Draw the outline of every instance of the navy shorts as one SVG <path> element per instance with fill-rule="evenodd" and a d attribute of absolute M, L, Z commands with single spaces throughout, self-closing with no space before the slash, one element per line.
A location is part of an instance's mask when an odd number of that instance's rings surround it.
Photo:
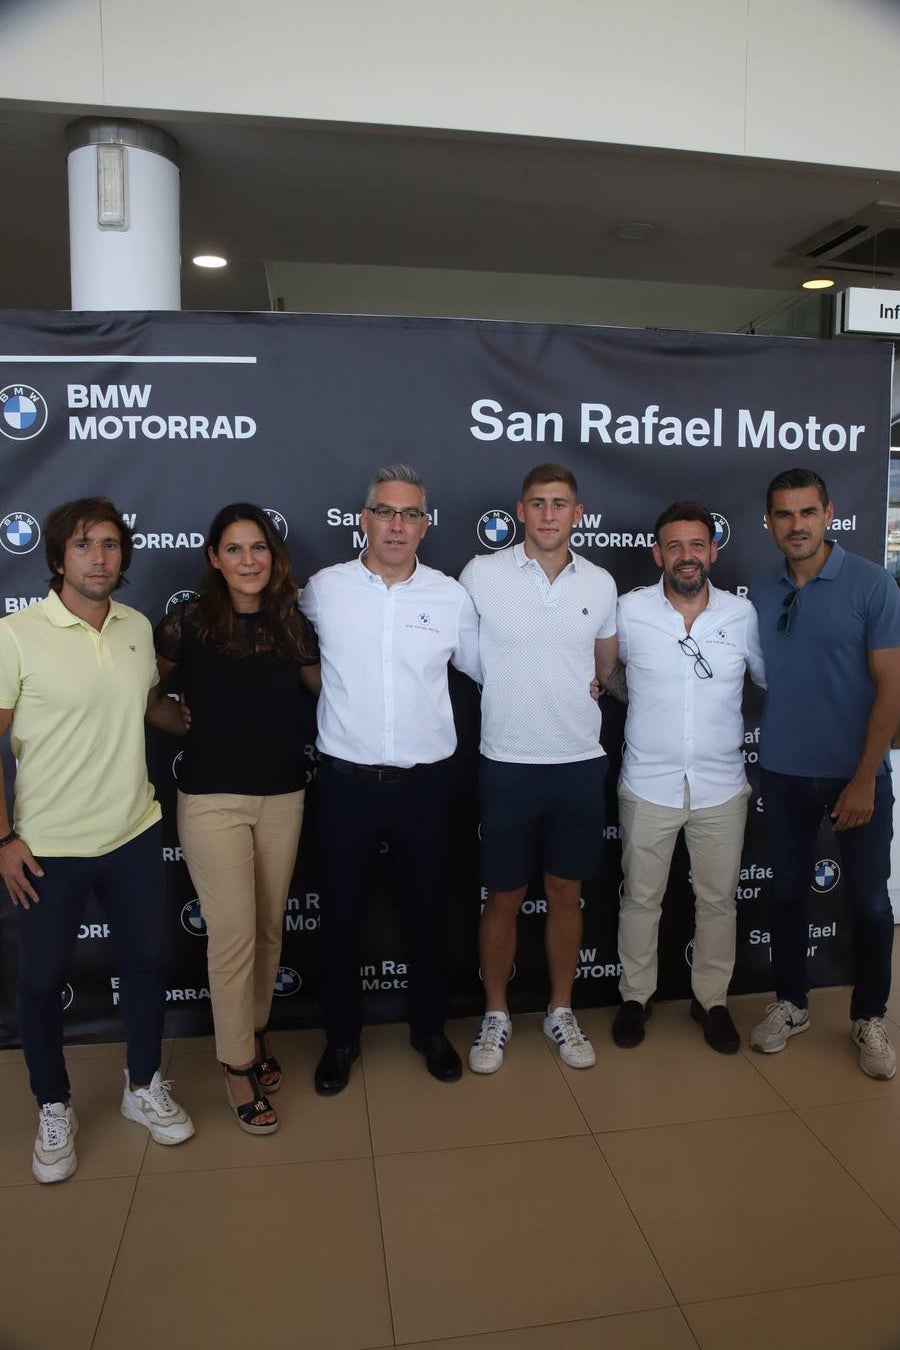
<path fill-rule="evenodd" d="M 527 885 L 536 868 L 564 879 L 583 880 L 597 876 L 601 868 L 605 819 L 604 787 L 608 766 L 607 756 L 559 764 L 522 764 L 480 759 L 481 839 L 481 884 L 491 891 L 512 891 Z"/>

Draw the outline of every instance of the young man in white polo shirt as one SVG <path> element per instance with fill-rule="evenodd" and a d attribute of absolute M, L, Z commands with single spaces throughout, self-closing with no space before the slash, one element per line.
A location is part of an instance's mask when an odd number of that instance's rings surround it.
<path fill-rule="evenodd" d="M 599 742 L 601 713 L 589 696 L 590 680 L 608 678 L 616 664 L 616 587 L 609 573 L 570 551 L 568 538 L 583 514 L 573 473 L 556 463 L 533 467 L 524 480 L 516 514 L 525 527 L 524 544 L 469 561 L 460 578 L 479 614 L 479 642 L 483 674 L 481 761 L 482 882 L 489 891 L 481 919 L 479 947 L 487 1010 L 468 1057 L 471 1069 L 482 1074 L 499 1070 L 511 1029 L 505 992 L 516 949 L 516 920 L 529 881 L 536 845 L 540 848 L 548 913 L 545 942 L 552 990 L 543 1031 L 554 1041 L 564 1062 L 575 1069 L 592 1067 L 596 1055 L 571 1010 L 571 995 L 582 932 L 581 883 L 599 872 L 603 848 L 605 753 Z"/>
<path fill-rule="evenodd" d="M 626 743 L 618 789 L 623 848 L 624 889 L 619 918 L 620 991 L 623 1002 L 612 1025 L 613 1040 L 623 1049 L 640 1044 L 657 982 L 657 933 L 674 845 L 683 828 L 690 856 L 695 913 L 691 1016 L 702 1026 L 707 1043 L 719 1053 L 736 1053 L 741 1041 L 725 1004 L 735 956 L 737 887 L 749 791 L 742 760 L 743 726 L 741 707 L 746 670 L 762 686 L 764 674 L 755 610 L 748 601 L 712 587 L 707 577 L 717 555 L 713 520 L 705 507 L 695 502 L 676 502 L 662 512 L 654 528 L 653 558 L 663 573 L 657 586 L 637 589 L 620 598 L 618 610 L 619 654 L 625 668 L 627 691 L 619 668 L 606 688 L 627 700 Z"/>
<path fill-rule="evenodd" d="M 77 1167 L 74 1139 L 77 1128 L 63 1052 L 63 1009 L 60 997 L 89 893 L 95 892 L 108 919 L 119 966 L 120 1000 L 128 1045 L 121 1114 L 147 1128 L 156 1142 L 172 1146 L 192 1137 L 195 1128 L 160 1076 L 164 999 L 162 948 L 164 904 L 160 810 L 147 775 L 143 724 L 149 697 L 158 680 L 151 627 L 144 615 L 109 598 L 124 581 L 132 552 L 132 533 L 111 501 L 96 496 L 67 503 L 52 512 L 43 526 L 52 587 L 45 601 L 0 620 L 0 737 L 9 730 L 17 762 L 14 825 L 8 820 L 0 771 L 0 877 L 16 909 L 20 951 L 17 1010 L 20 1035 L 40 1116 L 31 1169 L 38 1182 L 65 1180 Z M 156 725 L 178 733 L 183 729 L 178 708 L 162 698 L 152 714 Z"/>

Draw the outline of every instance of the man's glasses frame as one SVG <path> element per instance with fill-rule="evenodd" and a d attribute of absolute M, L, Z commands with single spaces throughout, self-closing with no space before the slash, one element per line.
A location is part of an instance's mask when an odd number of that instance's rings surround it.
<path fill-rule="evenodd" d="M 387 524 L 392 523 L 395 516 L 399 515 L 404 522 L 411 525 L 417 524 L 428 515 L 424 510 L 411 507 L 401 508 L 394 508 L 386 504 L 379 504 L 375 506 L 366 507 L 367 511 L 380 521 Z"/>
<path fill-rule="evenodd" d="M 778 617 L 776 627 L 778 632 L 786 636 L 790 635 L 792 622 L 795 613 L 799 590 L 795 588 L 784 597 L 782 613 Z"/>
<path fill-rule="evenodd" d="M 678 639 L 679 645 L 684 653 L 694 660 L 694 672 L 698 678 L 706 680 L 714 678 L 714 673 L 709 663 L 703 655 L 699 646 L 692 636 L 688 635 L 684 638 Z"/>

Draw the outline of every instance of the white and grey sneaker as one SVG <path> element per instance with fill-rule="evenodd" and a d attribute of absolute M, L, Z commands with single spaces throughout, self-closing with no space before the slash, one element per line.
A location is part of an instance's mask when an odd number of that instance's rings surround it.
<path fill-rule="evenodd" d="M 767 1005 L 765 1018 L 753 1029 L 750 1039 L 750 1046 L 761 1053 L 774 1053 L 782 1051 L 791 1037 L 807 1030 L 810 1025 L 808 1010 L 799 1008 L 788 1000 L 780 1000 Z"/>
<path fill-rule="evenodd" d="M 60 1102 L 44 1104 L 40 1110 L 38 1129 L 33 1149 L 32 1171 L 36 1180 L 43 1183 L 51 1183 L 64 1180 L 73 1174 L 77 1167 L 77 1158 L 74 1145 L 74 1138 L 78 1128 L 77 1118 L 71 1106 Z"/>
<path fill-rule="evenodd" d="M 504 1051 L 512 1032 L 511 1021 L 506 1012 L 486 1012 L 469 1052 L 468 1060 L 470 1069 L 475 1073 L 488 1074 L 496 1072 L 503 1063 Z"/>
<path fill-rule="evenodd" d="M 131 1089 L 127 1067 L 125 1073 L 125 1088 L 121 1105 L 121 1113 L 125 1118 L 146 1126 L 155 1142 L 166 1145 L 180 1144 L 194 1135 L 194 1126 L 188 1114 L 171 1097 L 169 1090 L 172 1085 L 170 1081 L 162 1080 L 159 1071 L 155 1073 L 148 1087 Z"/>
<path fill-rule="evenodd" d="M 557 1044 L 561 1060 L 572 1068 L 585 1069 L 592 1067 L 596 1061 L 595 1052 L 588 1038 L 581 1029 L 571 1008 L 567 1007 L 559 1007 L 548 1012 L 543 1023 L 544 1034 Z"/>
<path fill-rule="evenodd" d="M 884 1021 L 881 1017 L 869 1019 L 855 1019 L 852 1024 L 852 1037 L 859 1050 L 859 1060 L 862 1071 L 870 1077 L 879 1080 L 890 1080 L 896 1073 L 896 1056 L 886 1031 Z"/>

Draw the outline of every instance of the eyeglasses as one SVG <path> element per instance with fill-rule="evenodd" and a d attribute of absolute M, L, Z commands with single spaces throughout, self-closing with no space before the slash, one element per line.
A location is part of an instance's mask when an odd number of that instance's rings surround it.
<path fill-rule="evenodd" d="M 410 507 L 400 509 L 391 507 L 385 504 L 381 504 L 365 508 L 380 521 L 386 523 L 392 523 L 395 516 L 400 516 L 404 523 L 413 525 L 418 523 L 428 514 L 421 509 Z"/>
<path fill-rule="evenodd" d="M 695 639 L 691 635 L 682 639 L 678 639 L 679 645 L 684 653 L 694 659 L 694 671 L 699 679 L 713 679 L 713 670 L 702 653 Z"/>
<path fill-rule="evenodd" d="M 778 617 L 776 627 L 778 632 L 786 635 L 790 634 L 792 621 L 796 608 L 799 591 L 795 589 L 785 596 L 783 603 L 783 611 Z"/>

